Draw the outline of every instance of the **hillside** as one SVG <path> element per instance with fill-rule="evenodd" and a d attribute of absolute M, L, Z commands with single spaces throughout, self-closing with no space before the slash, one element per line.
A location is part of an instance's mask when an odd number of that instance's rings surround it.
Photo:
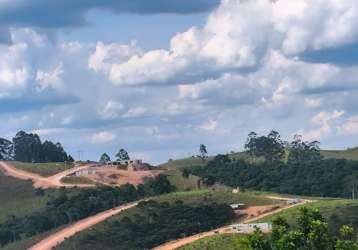
<path fill-rule="evenodd" d="M 358 160 L 358 147 L 353 148 L 344 150 L 322 150 L 321 153 L 325 158 L 337 158 L 337 159 L 341 158 L 351 160 Z"/>
<path fill-rule="evenodd" d="M 170 160 L 167 162 L 160 165 L 161 167 L 165 167 L 170 169 L 175 168 L 182 168 L 196 166 L 202 166 L 206 164 L 206 163 L 214 158 L 214 156 L 210 156 L 204 161 L 197 157 L 190 157 L 174 160 Z M 328 159 L 330 158 L 341 159 L 354 160 L 358 160 L 358 147 L 353 148 L 344 150 L 321 150 L 321 154 L 324 158 Z M 237 152 L 235 153 L 231 153 L 230 152 L 229 157 L 233 159 L 248 159 L 247 153 L 243 152 Z"/>

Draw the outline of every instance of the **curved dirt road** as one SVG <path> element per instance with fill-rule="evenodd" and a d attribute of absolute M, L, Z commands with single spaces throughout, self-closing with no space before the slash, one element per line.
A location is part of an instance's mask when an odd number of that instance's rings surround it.
<path fill-rule="evenodd" d="M 22 170 L 16 168 L 10 164 L 6 162 L 0 161 L 0 169 L 2 169 L 6 175 L 14 177 L 18 179 L 27 180 L 32 180 L 34 187 L 39 188 L 56 188 L 63 187 L 67 188 L 82 187 L 92 187 L 95 185 L 85 184 L 69 184 L 63 183 L 59 180 L 64 177 L 77 171 L 90 167 L 90 165 L 79 166 L 64 171 L 52 176 L 48 177 L 44 177 L 37 174 Z"/>
<path fill-rule="evenodd" d="M 152 249 L 153 250 L 171 250 L 176 249 L 185 245 L 193 242 L 202 238 L 215 235 L 219 233 L 220 234 L 230 233 L 230 226 L 225 226 L 217 229 L 195 235 L 180 239 L 174 240 L 170 242 L 165 243 Z M 266 213 L 261 214 L 257 216 L 247 219 L 242 222 L 243 223 L 247 224 L 262 218 L 273 214 L 278 213 L 286 209 L 289 209 L 296 206 L 305 204 L 309 202 L 313 202 L 313 200 L 301 200 L 301 202 L 299 203 L 283 207 Z M 285 201 L 293 199 L 291 198 L 281 197 L 277 196 L 267 196 L 267 198 Z"/>
<path fill-rule="evenodd" d="M 135 203 L 131 203 L 111 209 L 87 218 L 81 220 L 53 234 L 39 242 L 27 250 L 50 250 L 64 241 L 65 239 L 70 237 L 79 232 L 89 228 L 94 225 L 98 223 L 103 221 L 112 216 L 120 213 L 130 208 L 137 206 L 138 202 L 133 202 Z"/>

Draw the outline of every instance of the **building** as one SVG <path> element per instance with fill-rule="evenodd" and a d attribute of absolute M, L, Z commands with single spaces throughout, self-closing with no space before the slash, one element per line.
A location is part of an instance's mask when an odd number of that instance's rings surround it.
<path fill-rule="evenodd" d="M 288 205 L 293 205 L 298 204 L 302 201 L 299 199 L 289 199 L 291 200 L 287 200 L 286 203 Z"/>
<path fill-rule="evenodd" d="M 233 210 L 238 209 L 242 209 L 246 207 L 246 204 L 242 203 L 238 203 L 236 204 L 232 204 L 230 205 L 232 209 L 235 209 Z"/>
<path fill-rule="evenodd" d="M 269 223 L 255 223 L 253 224 L 234 224 L 230 226 L 231 231 L 234 233 L 251 233 L 255 231 L 256 229 L 260 229 L 262 232 L 267 233 L 271 232 L 272 228 L 272 225 Z"/>
<path fill-rule="evenodd" d="M 83 169 L 75 172 L 75 174 L 74 172 L 75 176 L 79 177 L 80 176 L 84 176 L 92 174 L 95 174 L 96 172 L 96 170 L 92 168 L 87 168 L 89 169 Z"/>
<path fill-rule="evenodd" d="M 138 159 L 134 159 L 132 160 L 124 160 L 118 161 L 108 162 L 106 166 L 118 166 L 119 168 L 123 166 L 127 168 L 128 171 L 141 171 L 150 170 L 150 165 L 146 163 L 143 163 L 142 160 Z"/>

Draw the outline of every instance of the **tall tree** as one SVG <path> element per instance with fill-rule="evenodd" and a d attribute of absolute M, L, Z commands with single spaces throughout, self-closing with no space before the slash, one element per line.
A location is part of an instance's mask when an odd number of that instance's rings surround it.
<path fill-rule="evenodd" d="M 301 135 L 295 135 L 293 140 L 289 145 L 289 152 L 288 161 L 294 163 L 298 163 L 306 161 L 314 161 L 321 160 L 321 157 L 322 158 L 320 153 L 319 142 L 317 141 L 308 142 L 303 140 Z"/>
<path fill-rule="evenodd" d="M 15 160 L 25 162 L 40 162 L 41 160 L 42 146 L 41 141 L 38 135 L 30 133 L 28 134 L 23 131 L 19 131 L 13 139 L 14 148 L 15 156 Z"/>
<path fill-rule="evenodd" d="M 202 160 L 206 160 L 204 159 L 207 158 L 207 149 L 205 145 L 204 144 L 200 144 L 199 150 L 200 152 L 200 157 Z"/>
<path fill-rule="evenodd" d="M 285 147 L 280 135 L 277 131 L 272 130 L 267 136 L 257 136 L 256 132 L 251 132 L 248 136 L 247 143 L 246 141 L 245 147 L 248 153 L 253 156 L 260 157 L 264 157 L 268 161 L 273 162 L 273 161 L 282 159 L 284 155 L 285 151 L 284 152 Z"/>
<path fill-rule="evenodd" d="M 0 138 L 0 160 L 13 160 L 14 157 L 13 146 L 12 142 L 2 138 Z"/>
<path fill-rule="evenodd" d="M 128 152 L 124 149 L 120 149 L 118 153 L 116 154 L 117 160 L 121 161 L 122 160 L 129 160 L 130 158 Z"/>
<path fill-rule="evenodd" d="M 100 158 L 99 162 L 102 164 L 106 164 L 111 161 L 111 160 L 108 154 L 104 153 L 103 153 Z"/>

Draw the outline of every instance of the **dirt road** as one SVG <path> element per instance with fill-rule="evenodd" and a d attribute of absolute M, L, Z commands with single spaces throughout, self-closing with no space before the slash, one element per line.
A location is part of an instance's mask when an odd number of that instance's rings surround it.
<path fill-rule="evenodd" d="M 151 250 L 172 250 L 180 247 L 205 237 L 212 236 L 216 234 L 221 234 L 230 233 L 230 226 L 226 226 L 210 231 L 191 236 L 184 238 L 172 241 L 156 247 Z M 260 214 L 254 217 L 249 218 L 243 221 L 242 223 L 248 224 L 262 218 L 273 214 L 278 213 L 286 209 L 289 209 L 296 206 L 305 204 L 309 202 L 314 202 L 311 200 L 301 200 L 301 202 L 299 203 L 287 206 Z M 291 198 L 281 197 L 277 196 L 267 196 L 267 198 L 278 200 L 282 200 L 285 201 L 293 199 Z"/>
<path fill-rule="evenodd" d="M 95 185 L 85 184 L 70 184 L 62 183 L 60 180 L 67 175 L 72 174 L 82 169 L 88 168 L 90 165 L 79 166 L 64 171 L 55 175 L 48 177 L 44 177 L 37 174 L 22 170 L 16 168 L 10 164 L 6 162 L 0 161 L 0 169 L 2 169 L 6 175 L 14 177 L 18 179 L 27 180 L 32 180 L 34 187 L 39 188 L 56 188 L 63 187 L 67 188 L 80 187 L 92 187 Z"/>
<path fill-rule="evenodd" d="M 50 250 L 64 241 L 65 239 L 70 237 L 79 232 L 89 228 L 94 225 L 107 219 L 112 216 L 120 213 L 130 208 L 137 206 L 138 202 L 128 204 L 109 210 L 103 212 L 79 221 L 63 229 L 58 232 L 53 234 L 39 242 L 27 250 Z"/>

